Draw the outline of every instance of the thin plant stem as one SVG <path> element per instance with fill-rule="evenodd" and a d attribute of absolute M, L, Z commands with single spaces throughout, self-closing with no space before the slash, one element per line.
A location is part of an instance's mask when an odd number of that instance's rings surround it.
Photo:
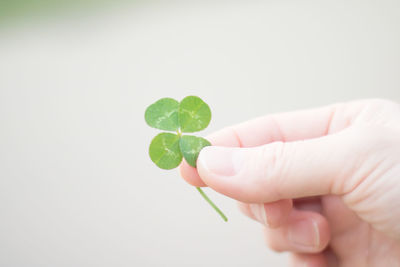
<path fill-rule="evenodd" d="M 225 222 L 229 220 L 227 218 L 224 214 L 208 197 L 200 187 L 196 187 L 196 188 L 203 197 L 213 208 L 222 218 Z"/>

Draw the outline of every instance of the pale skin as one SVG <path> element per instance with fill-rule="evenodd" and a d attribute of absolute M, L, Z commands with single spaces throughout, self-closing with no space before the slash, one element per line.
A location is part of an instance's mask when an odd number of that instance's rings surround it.
<path fill-rule="evenodd" d="M 286 251 L 291 253 L 291 266 L 324 267 L 400 266 L 400 104 L 386 100 L 373 99 L 337 104 L 315 109 L 269 115 L 223 129 L 207 137 L 213 145 L 202 150 L 197 161 L 197 170 L 183 162 L 180 168 L 181 175 L 189 183 L 195 186 L 207 186 L 222 194 L 239 201 L 239 206 L 244 214 L 264 225 L 264 233 L 267 245 L 273 250 L 281 252 Z"/>

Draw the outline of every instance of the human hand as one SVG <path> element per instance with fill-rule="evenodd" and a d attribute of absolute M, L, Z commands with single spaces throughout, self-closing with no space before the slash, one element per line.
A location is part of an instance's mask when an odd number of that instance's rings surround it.
<path fill-rule="evenodd" d="M 265 225 L 265 236 L 268 246 L 277 251 L 288 251 L 292 253 L 292 266 L 388 266 L 393 267 L 400 266 L 400 105 L 386 100 L 364 100 L 355 102 L 337 104 L 317 109 L 270 115 L 224 129 L 208 137 L 214 146 L 203 148 L 197 162 L 197 170 L 184 163 L 180 167 L 181 174 L 186 181 L 195 186 L 208 186 L 225 195 L 241 202 L 240 207 L 245 214 Z"/>

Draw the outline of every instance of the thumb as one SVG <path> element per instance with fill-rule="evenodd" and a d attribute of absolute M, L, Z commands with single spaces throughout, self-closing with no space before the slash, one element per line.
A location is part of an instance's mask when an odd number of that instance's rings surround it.
<path fill-rule="evenodd" d="M 371 172 L 368 166 L 376 166 L 373 161 L 379 162 L 377 158 L 369 156 L 377 139 L 366 133 L 371 131 L 361 131 L 357 129 L 348 129 L 338 133 L 319 138 L 292 142 L 276 142 L 254 148 L 238 148 L 211 146 L 203 149 L 200 153 L 197 163 L 197 169 L 201 178 L 208 186 L 225 195 L 243 202 L 254 203 L 262 203 L 276 201 L 282 199 L 294 198 L 330 194 L 342 194 L 352 191 L 365 175 Z"/>

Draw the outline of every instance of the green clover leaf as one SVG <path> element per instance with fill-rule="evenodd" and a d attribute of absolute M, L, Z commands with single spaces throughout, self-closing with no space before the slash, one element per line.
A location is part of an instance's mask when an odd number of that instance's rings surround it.
<path fill-rule="evenodd" d="M 200 131 L 204 129 L 209 125 L 211 118 L 211 111 L 209 107 L 203 100 L 196 96 L 188 96 L 181 101 L 179 105 L 179 124 L 182 132 L 191 132 L 189 133 Z"/>
<path fill-rule="evenodd" d="M 209 107 L 203 100 L 196 96 L 187 96 L 180 102 L 170 98 L 163 98 L 157 101 L 148 107 L 145 112 L 145 121 L 151 127 L 167 131 L 172 131 L 176 133 L 169 133 L 163 132 L 154 137 L 150 144 L 149 151 L 150 158 L 159 168 L 169 170 L 177 167 L 181 162 L 183 157 L 190 166 L 195 167 L 198 156 L 202 148 L 212 145 L 208 140 L 200 137 L 189 135 L 182 135 L 182 133 L 191 133 L 203 130 L 209 125 L 211 118 L 211 111 Z M 200 187 L 196 187 L 205 200 L 214 208 L 225 221 L 227 221 L 226 217 L 222 212 L 207 196 Z"/>
<path fill-rule="evenodd" d="M 206 146 L 211 146 L 211 143 L 207 140 L 203 138 L 194 136 L 186 135 L 185 135 L 181 137 L 179 144 L 181 153 L 189 165 L 193 167 L 196 167 L 196 163 L 200 150 Z"/>
<path fill-rule="evenodd" d="M 180 138 L 178 135 L 170 133 L 160 133 L 153 139 L 150 145 L 149 152 L 150 157 L 153 162 L 159 167 L 163 169 L 172 169 L 178 167 L 182 160 L 182 154 L 180 148 Z"/>
<path fill-rule="evenodd" d="M 147 108 L 145 114 L 145 119 L 148 125 L 154 128 L 170 131 L 177 131 L 179 128 L 178 112 L 179 106 L 179 102 L 171 98 L 162 98 Z"/>

